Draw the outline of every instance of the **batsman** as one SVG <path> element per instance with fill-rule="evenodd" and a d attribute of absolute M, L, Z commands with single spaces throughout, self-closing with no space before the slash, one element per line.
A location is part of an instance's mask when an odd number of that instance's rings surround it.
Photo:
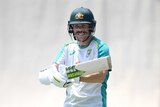
<path fill-rule="evenodd" d="M 72 41 L 69 43 L 65 44 L 56 57 L 53 64 L 47 68 L 39 72 L 39 79 L 41 83 L 46 85 L 53 84 L 57 86 L 62 88 L 66 88 L 66 98 L 64 102 L 64 107 L 107 107 L 107 81 L 109 77 L 110 73 L 111 69 L 112 71 L 111 59 L 110 55 L 109 48 L 106 43 L 101 40 L 96 36 L 95 35 L 96 21 L 93 14 L 90 9 L 82 7 L 73 10 L 71 14 L 70 18 L 68 22 L 68 32 L 70 36 Z"/>

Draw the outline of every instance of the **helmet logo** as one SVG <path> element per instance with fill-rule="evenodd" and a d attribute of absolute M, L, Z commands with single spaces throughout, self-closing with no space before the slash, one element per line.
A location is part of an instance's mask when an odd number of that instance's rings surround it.
<path fill-rule="evenodd" d="M 79 12 L 79 14 L 78 12 L 75 16 L 75 19 L 79 20 L 80 19 L 84 19 L 84 15 L 83 14 Z"/>

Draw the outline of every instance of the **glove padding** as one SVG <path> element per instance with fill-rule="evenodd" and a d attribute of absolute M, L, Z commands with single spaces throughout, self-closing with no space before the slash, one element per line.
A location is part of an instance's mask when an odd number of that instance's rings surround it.
<path fill-rule="evenodd" d="M 65 67 L 67 66 L 63 65 L 59 65 L 58 67 L 58 71 L 55 71 L 53 74 L 53 78 L 51 78 L 52 83 L 57 86 L 62 88 L 66 88 L 70 86 L 74 83 L 79 83 L 80 78 L 79 77 L 72 79 L 68 79 L 66 74 Z"/>
<path fill-rule="evenodd" d="M 68 78 L 66 68 L 68 66 L 62 65 L 60 64 L 58 67 L 58 69 L 59 73 L 65 77 L 66 79 L 67 77 L 68 81 L 72 81 L 74 83 L 79 83 L 80 82 L 80 78 L 79 77 L 71 79 L 69 79 Z"/>
<path fill-rule="evenodd" d="M 49 76 L 52 75 L 52 71 L 57 70 L 54 68 L 49 67 L 47 68 L 46 68 L 40 71 L 39 74 L 39 80 L 41 83 L 42 84 L 46 85 L 50 85 L 51 82 L 50 81 Z M 52 69 L 52 70 L 51 71 L 51 69 Z"/>
<path fill-rule="evenodd" d="M 69 82 L 68 79 L 59 72 L 57 71 L 56 70 L 53 74 L 52 78 L 51 76 L 50 79 L 51 83 L 52 83 L 56 86 L 62 88 L 66 88 L 72 85 L 73 84 L 70 80 Z"/>
<path fill-rule="evenodd" d="M 39 74 L 39 79 L 42 84 L 46 85 L 50 85 L 52 83 L 56 86 L 62 88 L 66 88 L 70 86 L 74 83 L 79 83 L 79 78 L 69 79 L 67 77 L 64 70 L 61 69 L 60 68 L 58 72 L 57 68 L 53 65 L 45 69 L 40 71 Z M 62 67 L 64 67 L 63 65 Z"/>

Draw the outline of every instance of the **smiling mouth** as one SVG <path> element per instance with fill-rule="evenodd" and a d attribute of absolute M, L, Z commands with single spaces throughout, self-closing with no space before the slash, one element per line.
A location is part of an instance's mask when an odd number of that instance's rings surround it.
<path fill-rule="evenodd" d="M 75 36 L 88 36 L 87 32 L 79 31 L 75 33 Z"/>

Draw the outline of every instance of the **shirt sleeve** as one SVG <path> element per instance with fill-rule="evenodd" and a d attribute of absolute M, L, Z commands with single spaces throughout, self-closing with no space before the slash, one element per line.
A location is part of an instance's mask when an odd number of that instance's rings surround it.
<path fill-rule="evenodd" d="M 110 55 L 109 50 L 109 49 L 106 43 L 102 42 L 99 44 L 98 53 L 98 58 Z"/>
<path fill-rule="evenodd" d="M 67 48 L 66 50 L 67 47 L 65 45 L 59 52 L 55 58 L 53 63 L 59 64 L 63 64 L 64 66 L 66 57 L 66 52 Z"/>

